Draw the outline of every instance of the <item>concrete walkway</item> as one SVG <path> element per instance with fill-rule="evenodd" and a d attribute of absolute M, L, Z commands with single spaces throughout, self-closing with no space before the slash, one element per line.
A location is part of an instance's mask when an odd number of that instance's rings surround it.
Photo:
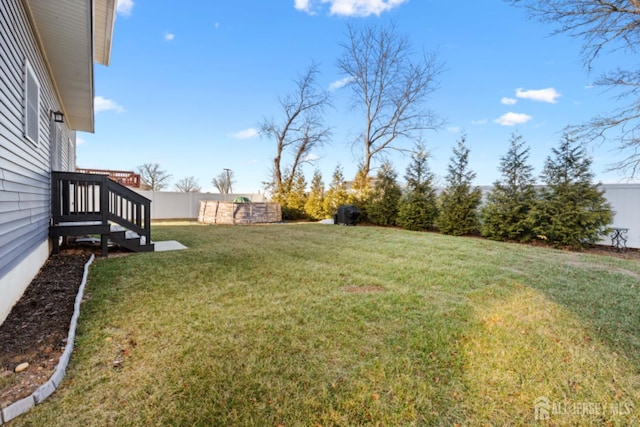
<path fill-rule="evenodd" d="M 179 250 L 187 249 L 187 247 L 176 241 L 172 240 L 172 241 L 153 242 L 155 246 L 154 249 L 155 252 L 159 252 Z"/>

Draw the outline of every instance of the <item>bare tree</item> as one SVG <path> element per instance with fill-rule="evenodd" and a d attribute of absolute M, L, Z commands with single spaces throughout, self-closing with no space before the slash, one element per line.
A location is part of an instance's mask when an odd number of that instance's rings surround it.
<path fill-rule="evenodd" d="M 192 176 L 186 177 L 179 180 L 175 185 L 176 190 L 187 193 L 191 192 L 196 193 L 200 192 L 201 188 L 198 183 L 196 179 Z"/>
<path fill-rule="evenodd" d="M 411 136 L 424 130 L 438 128 L 443 122 L 425 104 L 426 99 L 438 86 L 436 80 L 442 69 L 435 54 L 423 54 L 419 60 L 414 61 L 410 43 L 405 36 L 398 34 L 394 25 L 388 26 L 367 26 L 357 29 L 352 26 L 348 27 L 346 43 L 341 44 L 343 54 L 337 64 L 354 96 L 354 105 L 363 107 L 365 116 L 364 129 L 356 142 L 364 144 L 364 157 L 362 161 L 362 169 L 367 176 L 371 168 L 372 159 L 391 149 L 401 150 L 396 143 L 398 138 Z"/>
<path fill-rule="evenodd" d="M 217 189 L 221 194 L 228 194 L 232 193 L 232 186 L 234 182 L 233 179 L 234 174 L 232 170 L 225 167 L 222 172 L 216 177 L 212 178 L 212 183 Z"/>
<path fill-rule="evenodd" d="M 153 191 L 160 191 L 168 187 L 171 176 L 169 173 L 161 168 L 159 163 L 145 163 L 137 168 L 139 174 L 140 174 L 143 184 Z"/>
<path fill-rule="evenodd" d="M 295 176 L 301 164 L 313 162 L 312 150 L 319 147 L 326 141 L 330 134 L 330 129 L 325 126 L 322 114 L 325 108 L 330 105 L 330 97 L 328 92 L 320 90 L 315 79 L 319 73 L 317 64 L 312 63 L 307 70 L 295 80 L 295 90 L 284 98 L 280 98 L 279 102 L 282 115 L 281 119 L 264 119 L 260 127 L 262 134 L 276 141 L 276 155 L 273 161 L 273 189 L 277 194 L 291 187 Z M 287 167 L 288 173 L 284 173 L 283 157 L 287 152 L 293 156 L 291 164 Z"/>
<path fill-rule="evenodd" d="M 525 8 L 531 17 L 557 26 L 553 34 L 565 33 L 583 41 L 582 52 L 585 66 L 590 71 L 595 60 L 603 54 L 619 51 L 635 55 L 640 47 L 640 1 L 636 0 L 505 0 L 509 3 Z M 589 142 L 612 140 L 619 150 L 630 153 L 625 159 L 612 166 L 611 169 L 619 169 L 633 177 L 640 170 L 640 70 L 626 70 L 615 68 L 599 77 L 593 84 L 604 89 L 616 91 L 616 98 L 624 105 L 612 111 L 593 118 L 586 123 L 570 126 L 568 130 L 576 138 L 583 139 Z"/>

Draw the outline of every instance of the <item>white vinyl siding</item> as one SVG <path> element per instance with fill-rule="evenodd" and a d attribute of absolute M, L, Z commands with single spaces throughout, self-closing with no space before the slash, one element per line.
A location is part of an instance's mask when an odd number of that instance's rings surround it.
<path fill-rule="evenodd" d="M 24 87 L 25 113 L 24 118 L 25 128 L 24 130 L 26 138 L 38 146 L 39 138 L 39 123 L 40 107 L 39 103 L 40 95 L 40 86 L 34 72 L 28 62 L 29 61 L 25 61 L 25 82 Z"/>
<path fill-rule="evenodd" d="M 0 0 L 0 280 L 47 241 L 51 206 L 50 195 L 51 187 L 50 183 L 52 136 L 62 143 L 59 161 L 60 170 L 71 169 L 68 138 L 73 135 L 66 123 L 58 123 L 57 135 L 53 135 L 48 112 L 62 110 L 62 106 L 31 26 L 25 4 L 22 0 Z M 0 300 L 5 293 L 0 285 Z"/>
<path fill-rule="evenodd" d="M 63 138 L 60 124 L 51 119 L 51 134 L 50 138 L 51 148 L 51 171 L 62 171 L 63 142 Z"/>

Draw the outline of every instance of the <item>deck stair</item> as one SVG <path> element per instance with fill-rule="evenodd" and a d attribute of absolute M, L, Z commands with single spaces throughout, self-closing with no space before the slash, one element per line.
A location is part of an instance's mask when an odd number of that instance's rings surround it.
<path fill-rule="evenodd" d="M 154 248 L 150 233 L 150 200 L 103 175 L 62 172 L 52 172 L 51 178 L 52 188 L 52 220 L 49 230 L 49 235 L 53 241 L 53 252 L 58 254 L 60 237 L 99 235 L 103 257 L 108 256 L 108 249 L 110 242 L 135 252 L 152 252 Z"/>
<path fill-rule="evenodd" d="M 135 232 L 118 225 L 112 224 L 111 226 L 109 238 L 112 243 L 135 252 L 150 252 L 154 250 L 154 246 L 153 242 L 147 245 L 145 236 L 142 236 Z"/>

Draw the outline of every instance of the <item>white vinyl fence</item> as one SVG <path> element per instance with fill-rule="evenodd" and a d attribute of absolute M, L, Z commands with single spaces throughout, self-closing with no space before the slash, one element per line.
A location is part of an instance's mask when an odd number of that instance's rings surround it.
<path fill-rule="evenodd" d="M 615 213 L 612 227 L 624 228 L 628 228 L 628 237 L 627 246 L 631 248 L 640 248 L 640 184 L 603 184 L 602 187 L 605 191 L 605 195 Z M 611 240 L 608 237 L 600 242 L 602 244 L 611 244 Z"/>
<path fill-rule="evenodd" d="M 186 219 L 197 220 L 199 211 L 199 204 L 200 200 L 232 201 L 235 197 L 242 196 L 249 198 L 253 202 L 266 202 L 265 196 L 261 194 L 233 194 L 168 192 L 136 191 L 151 200 L 151 219 Z M 629 228 L 627 246 L 631 248 L 640 248 L 640 184 L 603 184 L 602 187 L 609 202 L 615 213 L 612 227 Z M 611 239 L 607 236 L 603 236 L 603 239 L 598 243 L 606 245 L 611 244 Z M 490 191 L 492 186 L 480 186 L 484 193 Z"/>
<path fill-rule="evenodd" d="M 253 202 L 266 202 L 265 197 L 261 194 L 235 194 L 201 193 L 167 192 L 135 190 L 138 193 L 151 200 L 151 220 L 170 219 L 182 219 L 197 220 L 199 212 L 200 200 L 231 201 L 237 197 L 247 197 Z"/>

